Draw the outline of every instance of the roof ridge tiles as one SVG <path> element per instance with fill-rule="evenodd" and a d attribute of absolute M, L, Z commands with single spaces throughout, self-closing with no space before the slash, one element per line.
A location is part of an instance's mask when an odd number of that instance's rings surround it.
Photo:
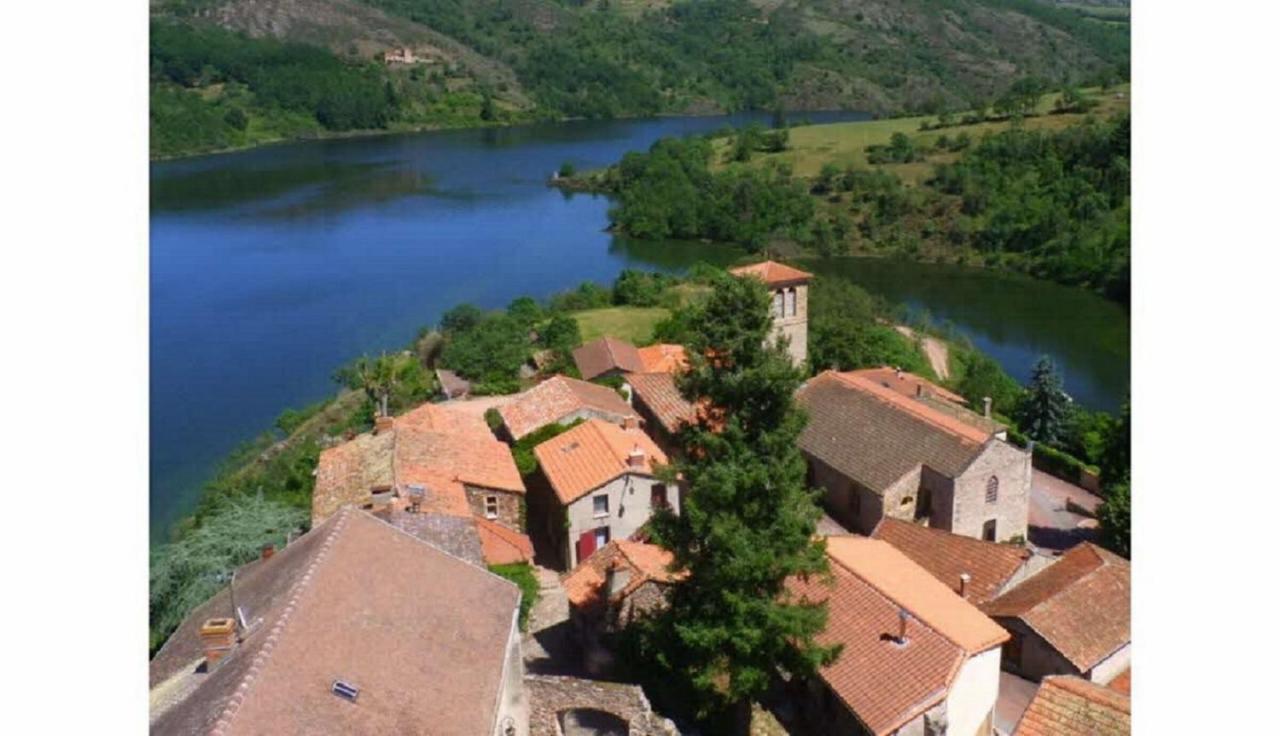
<path fill-rule="evenodd" d="M 288 602 L 256 654 L 248 671 L 241 679 L 240 684 L 210 732 L 210 736 L 225 736 L 247 695 L 253 682 L 265 666 L 298 605 L 303 594 L 308 590 L 316 572 L 329 555 L 332 548 L 346 527 L 352 511 L 350 507 L 343 507 L 335 516 L 334 525 L 314 558 L 301 576 L 291 587 Z"/>
<path fill-rule="evenodd" d="M 862 376 L 828 370 L 819 376 L 830 374 L 839 381 L 849 387 L 861 391 L 885 404 L 900 410 L 914 418 L 942 431 L 966 441 L 979 445 L 987 444 L 993 436 L 961 421 L 952 418 L 922 403 L 911 400 Z"/>

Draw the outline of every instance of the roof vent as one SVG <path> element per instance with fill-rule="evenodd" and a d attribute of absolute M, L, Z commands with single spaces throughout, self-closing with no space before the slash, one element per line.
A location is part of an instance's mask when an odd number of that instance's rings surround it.
<path fill-rule="evenodd" d="M 359 694 L 359 688 L 351 684 L 341 680 L 335 680 L 332 685 L 331 692 L 337 696 L 343 698 L 352 702 L 356 702 Z"/>

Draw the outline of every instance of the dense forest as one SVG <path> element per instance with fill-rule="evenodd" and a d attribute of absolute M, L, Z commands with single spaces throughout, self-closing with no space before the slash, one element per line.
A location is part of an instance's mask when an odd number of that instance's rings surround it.
<path fill-rule="evenodd" d="M 637 238 L 702 238 L 739 243 L 757 251 L 772 241 L 791 242 L 823 256 L 863 251 L 917 257 L 927 248 L 935 257 L 974 256 L 991 266 L 1023 271 L 1038 277 L 1093 289 L 1119 301 L 1129 300 L 1130 134 L 1127 114 L 1105 120 L 1090 119 L 1058 131 L 1030 130 L 1017 125 L 974 141 L 964 136 L 938 139 L 956 159 L 936 164 L 921 187 L 908 186 L 895 173 L 878 167 L 825 165 L 817 176 L 802 179 L 774 160 L 757 167 L 747 163 L 753 151 L 772 149 L 783 131 L 744 130 L 728 134 L 732 142 L 721 147 L 727 160 L 718 162 L 711 137 L 659 141 L 646 153 L 631 153 L 620 163 L 592 179 L 591 185 L 613 193 L 618 204 L 609 212 L 615 227 Z M 909 137 L 896 132 L 889 145 L 868 147 L 871 162 L 913 161 L 921 159 Z"/>
<path fill-rule="evenodd" d="M 673 2 L 612 2 L 608 0 L 270 0 L 170 0 L 154 5 L 152 35 L 152 151 L 160 157 L 354 129 L 456 127 L 572 117 L 593 118 L 766 109 L 854 108 L 884 115 L 957 109 L 1000 95 L 1020 76 L 1035 75 L 1066 84 L 1128 77 L 1128 31 L 1032 0 L 871 0 L 854 7 L 828 1 L 677 0 Z M 399 44 L 420 50 L 422 63 L 385 66 L 379 53 Z"/>

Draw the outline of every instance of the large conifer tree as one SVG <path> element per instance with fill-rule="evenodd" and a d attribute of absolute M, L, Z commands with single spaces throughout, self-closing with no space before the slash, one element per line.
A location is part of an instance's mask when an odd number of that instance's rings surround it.
<path fill-rule="evenodd" d="M 1033 440 L 1053 444 L 1060 438 L 1067 418 L 1070 400 L 1064 391 L 1061 377 L 1049 356 L 1041 356 L 1033 367 L 1029 384 L 1018 414 L 1019 425 L 1023 432 Z"/>
<path fill-rule="evenodd" d="M 656 541 L 674 553 L 677 569 L 687 571 L 689 577 L 674 587 L 670 609 L 641 629 L 642 653 L 671 687 L 680 688 L 701 716 L 737 711 L 765 689 L 777 669 L 807 675 L 838 651 L 816 645 L 812 637 L 826 625 L 826 606 L 803 604 L 788 596 L 785 582 L 788 577 L 827 574 L 824 544 L 813 537 L 819 513 L 815 492 L 806 486 L 806 467 L 796 442 L 806 420 L 793 399 L 802 377 L 780 345 L 763 345 L 770 328 L 770 297 L 760 281 L 722 276 L 714 281 L 712 295 L 689 314 L 691 370 L 679 380 L 683 395 L 703 406 L 697 424 L 685 427 L 679 439 L 686 458 L 677 464 L 687 491 L 680 515 L 659 514 L 650 526 Z"/>

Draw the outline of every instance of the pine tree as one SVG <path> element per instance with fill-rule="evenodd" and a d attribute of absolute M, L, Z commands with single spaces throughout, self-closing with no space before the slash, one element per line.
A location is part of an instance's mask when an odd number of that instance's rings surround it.
<path fill-rule="evenodd" d="M 1049 356 L 1041 356 L 1034 366 L 1029 384 L 1018 414 L 1020 428 L 1032 440 L 1051 444 L 1057 442 L 1061 435 L 1068 416 L 1069 400 L 1062 387 L 1062 379 Z"/>
<path fill-rule="evenodd" d="M 796 442 L 806 420 L 793 399 L 802 377 L 779 345 L 764 345 L 770 329 L 769 294 L 757 280 L 720 276 L 707 300 L 689 313 L 691 370 L 679 380 L 683 394 L 703 407 L 697 424 L 686 426 L 679 438 L 686 459 L 676 464 L 687 490 L 681 514 L 660 513 L 650 524 L 655 541 L 674 552 L 676 570 L 687 571 L 688 577 L 674 587 L 669 610 L 640 627 L 640 656 L 654 665 L 666 686 L 678 689 L 701 717 L 741 713 L 750 699 L 762 693 L 780 667 L 793 674 L 808 674 L 837 655 L 838 649 L 818 646 L 812 638 L 825 627 L 826 606 L 802 603 L 788 596 L 785 581 L 790 577 L 828 574 L 823 542 L 814 539 L 818 511 L 815 491 L 807 487 L 805 464 Z"/>

